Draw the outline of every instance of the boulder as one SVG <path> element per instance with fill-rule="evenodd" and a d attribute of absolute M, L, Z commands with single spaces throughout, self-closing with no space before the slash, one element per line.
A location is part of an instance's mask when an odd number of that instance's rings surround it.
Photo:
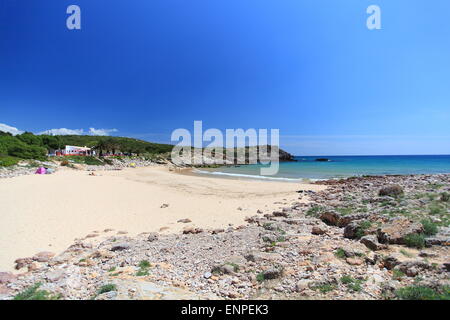
<path fill-rule="evenodd" d="M 183 230 L 183 234 L 196 234 L 204 232 L 202 231 L 204 230 L 200 228 L 190 227 L 185 227 Z"/>
<path fill-rule="evenodd" d="M 0 272 L 0 284 L 7 284 L 15 281 L 17 277 L 17 276 L 12 273 L 8 272 Z"/>
<path fill-rule="evenodd" d="M 342 215 L 334 211 L 328 211 L 321 214 L 320 219 L 326 223 L 326 224 L 334 226 L 343 227 L 347 226 L 350 222 L 357 220 L 366 219 L 369 215 L 366 213 L 347 215 Z"/>
<path fill-rule="evenodd" d="M 35 255 L 34 255 L 32 259 L 35 261 L 42 262 L 47 262 L 51 260 L 55 255 L 55 253 L 51 252 L 43 251 L 45 252 L 40 252 Z"/>
<path fill-rule="evenodd" d="M 159 235 L 157 234 L 159 233 L 153 232 L 149 234 L 147 238 L 147 241 L 152 242 L 158 240 Z"/>
<path fill-rule="evenodd" d="M 346 227 L 345 225 L 344 233 L 344 237 L 346 238 L 353 239 L 357 238 L 357 232 L 360 227 L 360 225 L 361 221 L 351 221 Z"/>
<path fill-rule="evenodd" d="M 322 235 L 326 233 L 326 230 L 323 229 L 317 226 L 313 226 L 311 233 L 315 235 Z"/>
<path fill-rule="evenodd" d="M 400 195 L 404 192 L 402 187 L 398 185 L 389 185 L 391 186 L 387 186 L 379 190 L 379 196 L 388 196 L 395 197 Z"/>
<path fill-rule="evenodd" d="M 15 268 L 17 270 L 19 270 L 28 265 L 32 263 L 33 261 L 33 259 L 31 258 L 20 258 L 13 261 L 16 263 Z"/>
<path fill-rule="evenodd" d="M 377 237 L 373 235 L 368 235 L 361 238 L 360 241 L 362 243 L 368 248 L 374 251 L 385 249 L 387 248 L 387 245 L 381 244 L 378 241 Z"/>
<path fill-rule="evenodd" d="M 421 223 L 413 222 L 403 217 L 392 218 L 387 224 L 382 225 L 377 231 L 378 240 L 382 243 L 397 244 L 404 244 L 405 242 L 404 240 L 407 235 L 414 234 L 423 233 L 423 227 Z"/>
<path fill-rule="evenodd" d="M 263 273 L 262 273 L 265 280 L 267 280 L 276 279 L 281 277 L 283 273 L 283 269 L 280 267 L 274 267 L 263 271 Z"/>
<path fill-rule="evenodd" d="M 116 245 L 115 245 L 109 250 L 114 251 L 119 251 L 126 250 L 130 248 L 130 245 L 127 243 L 121 243 Z"/>

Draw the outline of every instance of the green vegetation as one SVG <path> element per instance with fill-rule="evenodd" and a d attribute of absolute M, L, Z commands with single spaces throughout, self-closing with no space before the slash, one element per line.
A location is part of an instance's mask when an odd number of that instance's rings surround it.
<path fill-rule="evenodd" d="M 256 279 L 258 282 L 263 282 L 265 279 L 264 275 L 261 271 L 261 273 L 257 274 Z"/>
<path fill-rule="evenodd" d="M 51 294 L 51 293 L 45 290 L 39 290 L 39 287 L 43 284 L 39 282 L 37 283 L 36 283 L 32 286 L 17 294 L 14 298 L 14 300 L 57 300 L 61 298 L 61 294 L 55 295 Z"/>
<path fill-rule="evenodd" d="M 340 208 L 336 208 L 335 210 L 342 215 L 348 215 L 352 213 L 353 212 L 353 208 L 349 207 L 338 207 Z"/>
<path fill-rule="evenodd" d="M 428 236 L 431 236 L 437 234 L 438 230 L 438 228 L 437 224 L 428 219 L 423 219 L 421 222 L 422 225 L 424 230 L 424 234 Z"/>
<path fill-rule="evenodd" d="M 98 289 L 97 294 L 98 295 L 109 292 L 113 291 L 117 291 L 117 286 L 114 284 L 107 284 L 102 286 Z"/>
<path fill-rule="evenodd" d="M 4 155 L 0 155 L 0 167 L 7 167 L 15 165 L 20 161 L 20 159 L 10 156 Z"/>
<path fill-rule="evenodd" d="M 433 203 L 429 208 L 429 213 L 432 215 L 442 215 L 446 214 L 447 209 L 438 204 Z"/>
<path fill-rule="evenodd" d="M 67 145 L 84 146 L 90 147 L 96 149 L 99 154 L 121 152 L 129 154 L 135 154 L 139 156 L 144 156 L 150 159 L 155 159 L 164 154 L 168 155 L 171 152 L 173 145 L 152 143 L 145 141 L 131 138 L 102 136 L 74 135 L 61 136 L 41 135 L 35 135 L 29 132 L 14 136 L 8 133 L 0 131 L 0 166 L 10 166 L 15 164 L 21 159 L 47 160 L 47 153 L 55 150 L 62 149 Z M 83 157 L 83 163 L 96 165 L 97 164 L 103 164 L 101 161 L 93 157 Z"/>
<path fill-rule="evenodd" d="M 334 253 L 336 257 L 341 258 L 339 259 L 344 259 L 346 257 L 345 252 L 342 248 L 338 248 Z"/>
<path fill-rule="evenodd" d="M 326 293 L 331 291 L 335 289 L 337 287 L 333 284 L 326 283 L 324 284 L 317 284 L 311 287 L 311 289 L 320 291 L 322 293 Z"/>
<path fill-rule="evenodd" d="M 399 249 L 401 250 L 399 252 L 405 256 L 409 258 L 412 258 L 413 256 L 414 255 L 410 253 L 403 249 Z"/>
<path fill-rule="evenodd" d="M 440 200 L 443 202 L 450 202 L 450 194 L 446 192 L 442 193 L 441 192 Z"/>
<path fill-rule="evenodd" d="M 139 269 L 136 274 L 136 276 L 148 276 L 149 274 L 149 269 L 151 266 L 151 264 L 146 260 L 142 260 L 139 264 Z"/>
<path fill-rule="evenodd" d="M 239 266 L 237 264 L 230 262 L 226 262 L 225 265 L 229 265 L 233 267 L 233 271 L 236 272 L 240 271 L 239 270 Z"/>
<path fill-rule="evenodd" d="M 306 216 L 317 216 L 324 211 L 324 208 L 320 206 L 313 206 L 306 211 Z"/>
<path fill-rule="evenodd" d="M 111 267 L 108 271 L 109 272 L 114 272 L 116 269 L 116 267 L 115 266 Z"/>
<path fill-rule="evenodd" d="M 400 270 L 396 269 L 393 269 L 393 276 L 392 276 L 394 280 L 398 280 L 404 277 L 405 275 L 405 273 Z"/>
<path fill-rule="evenodd" d="M 423 234 L 410 234 L 406 236 L 405 235 L 404 241 L 405 239 L 405 244 L 409 247 L 413 247 L 421 249 L 422 248 L 425 246 L 425 238 Z"/>
<path fill-rule="evenodd" d="M 350 276 L 346 275 L 340 278 L 341 283 L 345 285 L 351 290 L 357 292 L 361 291 L 362 288 L 361 285 L 363 282 L 363 280 L 359 279 L 355 279 Z"/>
<path fill-rule="evenodd" d="M 440 290 L 443 292 L 438 292 L 430 288 L 422 286 L 410 286 L 401 288 L 396 291 L 396 295 L 399 299 L 404 300 L 450 300 L 450 287 L 444 287 Z"/>
<path fill-rule="evenodd" d="M 360 223 L 355 233 L 357 238 L 359 239 L 365 236 L 365 232 L 372 226 L 372 222 L 367 220 L 364 221 Z"/>

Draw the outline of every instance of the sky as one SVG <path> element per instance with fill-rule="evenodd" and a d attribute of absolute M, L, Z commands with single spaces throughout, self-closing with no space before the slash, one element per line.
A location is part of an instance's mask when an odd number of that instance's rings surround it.
<path fill-rule="evenodd" d="M 135 0 L 131 1 L 81 0 L 0 0 L 0 128 L 38 133 L 69 133 L 126 136 L 157 142 L 169 142 L 172 131 L 178 128 L 192 129 L 194 120 L 202 120 L 204 128 L 233 129 L 280 129 L 280 146 L 295 155 L 434 154 L 450 154 L 450 2 L 446 0 L 347 0 L 343 1 L 327 0 Z M 67 7 L 73 3 L 81 8 L 81 30 L 70 30 L 66 27 Z M 368 6 L 373 4 L 381 7 L 381 30 L 369 30 L 366 25 Z"/>

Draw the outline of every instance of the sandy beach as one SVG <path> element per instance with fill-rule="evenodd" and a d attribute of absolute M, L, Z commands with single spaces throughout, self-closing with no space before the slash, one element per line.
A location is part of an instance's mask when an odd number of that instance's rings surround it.
<path fill-rule="evenodd" d="M 0 271 L 13 271 L 13 262 L 16 258 L 31 256 L 41 251 L 61 252 L 78 239 L 91 235 L 90 241 L 98 241 L 104 237 L 126 232 L 131 235 L 147 232 L 159 231 L 165 233 L 178 232 L 187 226 L 206 228 L 223 228 L 231 224 L 237 226 L 245 223 L 244 217 L 254 215 L 258 210 L 268 213 L 298 200 L 297 190 L 320 190 L 324 186 L 282 182 L 223 179 L 170 172 L 166 167 L 150 167 L 113 171 L 101 171 L 90 177 L 88 172 L 64 169 L 50 175 L 32 175 L 0 180 Z M 191 223 L 178 223 L 179 219 L 191 219 Z"/>

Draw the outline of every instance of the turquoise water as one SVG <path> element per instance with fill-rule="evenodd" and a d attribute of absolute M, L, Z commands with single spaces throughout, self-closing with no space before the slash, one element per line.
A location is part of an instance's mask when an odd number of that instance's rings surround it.
<path fill-rule="evenodd" d="M 207 174 L 222 175 L 236 177 L 283 180 L 314 179 L 323 179 L 340 178 L 352 176 L 370 175 L 415 174 L 427 174 L 450 173 L 450 155 L 422 155 L 420 156 L 344 156 L 294 157 L 298 162 L 284 162 L 280 163 L 280 168 L 277 175 L 264 177 L 260 175 L 260 171 L 261 165 L 245 165 L 219 168 L 206 170 L 206 169 L 199 170 L 200 173 Z M 329 162 L 318 162 L 314 160 L 318 158 L 326 158 L 330 160 Z"/>

